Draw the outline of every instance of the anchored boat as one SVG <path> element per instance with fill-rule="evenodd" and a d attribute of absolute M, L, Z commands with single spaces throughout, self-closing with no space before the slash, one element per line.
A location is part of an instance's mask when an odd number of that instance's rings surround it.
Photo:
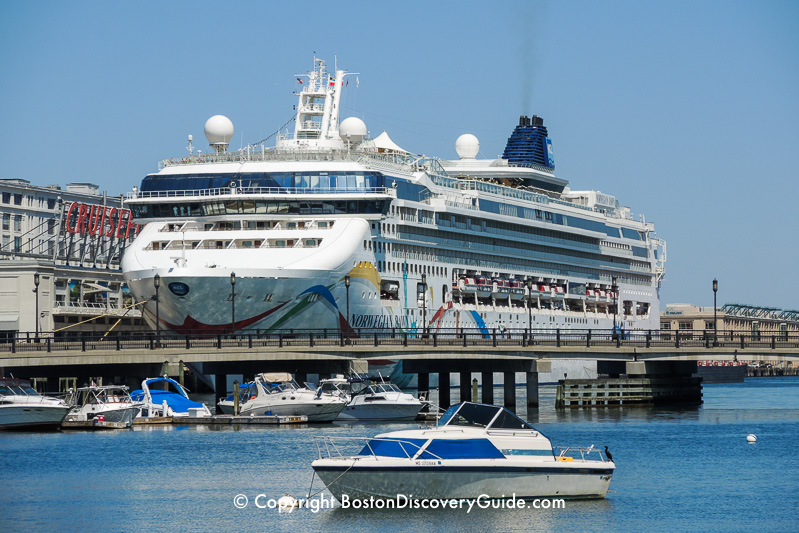
<path fill-rule="evenodd" d="M 67 403 L 60 399 L 40 395 L 30 384 L 28 380 L 9 378 L 0 378 L 0 429 L 55 429 L 59 427 L 71 408 Z"/>
<path fill-rule="evenodd" d="M 464 402 L 447 410 L 434 428 L 398 431 L 361 439 L 325 437 L 314 437 L 320 457 L 312 462 L 312 468 L 334 496 L 341 502 L 344 494 L 348 499 L 376 498 L 391 499 L 401 496 L 413 499 L 454 498 L 474 499 L 479 497 L 504 498 L 513 495 L 517 498 L 605 498 L 616 465 L 593 447 L 553 447 L 549 439 L 504 407 Z M 361 449 L 352 455 L 342 453 L 343 448 L 354 443 Z"/>

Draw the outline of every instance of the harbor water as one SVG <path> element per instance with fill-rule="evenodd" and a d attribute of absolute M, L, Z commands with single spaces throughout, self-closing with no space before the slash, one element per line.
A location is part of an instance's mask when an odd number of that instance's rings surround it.
<path fill-rule="evenodd" d="M 799 433 L 799 377 L 747 378 L 743 384 L 705 384 L 703 406 L 679 408 L 638 407 L 554 410 L 554 386 L 541 387 L 542 408 L 525 416 L 557 445 L 609 447 L 617 466 L 606 500 L 566 501 L 564 508 L 538 509 L 534 508 L 344 509 L 297 509 L 290 513 L 259 507 L 288 493 L 304 498 L 312 481 L 311 461 L 317 456 L 313 435 L 364 436 L 410 427 L 414 424 L 348 424 L 281 426 L 153 426 L 102 432 L 65 431 L 53 433 L 0 432 L 0 513 L 6 531 L 131 531 L 154 530 L 209 531 L 367 531 L 376 532 L 454 530 L 504 531 L 722 531 L 797 531 L 799 508 L 799 452 L 795 447 Z M 314 497 L 320 506 L 330 503 L 329 492 Z M 747 444 L 746 435 L 757 434 L 757 443 Z M 314 491 L 321 488 L 318 478 L 314 480 Z"/>

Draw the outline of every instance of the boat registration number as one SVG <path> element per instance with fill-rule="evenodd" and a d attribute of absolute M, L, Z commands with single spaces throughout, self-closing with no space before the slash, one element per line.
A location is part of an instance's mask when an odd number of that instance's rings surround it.
<path fill-rule="evenodd" d="M 440 465 L 440 461 L 430 460 L 417 460 L 415 462 L 417 466 L 435 466 Z"/>

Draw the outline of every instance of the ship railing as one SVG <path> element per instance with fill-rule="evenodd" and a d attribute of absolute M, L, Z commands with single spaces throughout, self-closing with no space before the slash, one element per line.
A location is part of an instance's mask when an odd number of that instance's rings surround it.
<path fill-rule="evenodd" d="M 396 192 L 393 188 L 381 187 L 343 187 L 329 188 L 309 187 L 304 188 L 264 187 L 221 187 L 223 188 L 176 190 L 166 190 L 127 192 L 126 196 L 127 200 L 136 199 L 159 198 L 180 198 L 190 201 L 195 198 L 226 197 L 225 199 L 237 199 L 242 196 L 259 195 L 277 195 L 282 197 L 298 195 L 339 195 L 344 194 L 396 196 Z"/>
<path fill-rule="evenodd" d="M 421 444 L 398 438 L 368 437 L 345 437 L 313 436 L 319 459 L 367 457 L 395 459 L 400 458 L 413 459 L 426 444 Z M 382 443 L 392 443 L 391 450 L 395 455 L 387 456 L 378 454 L 375 450 Z M 425 459 L 434 459 L 441 460 L 442 458 L 430 452 L 425 451 Z"/>
<path fill-rule="evenodd" d="M 592 446 L 588 447 L 560 446 L 553 446 L 553 452 L 557 461 L 565 461 L 569 462 L 578 461 L 582 462 L 589 461 L 598 461 L 607 462 L 608 460 L 602 452 L 601 450 Z"/>

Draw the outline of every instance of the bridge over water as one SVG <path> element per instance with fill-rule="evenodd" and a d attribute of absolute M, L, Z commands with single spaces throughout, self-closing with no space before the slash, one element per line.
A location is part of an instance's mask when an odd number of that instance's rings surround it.
<path fill-rule="evenodd" d="M 175 335 L 154 335 L 84 336 L 76 338 L 55 337 L 51 334 L 20 334 L 0 345 L 0 372 L 21 377 L 56 378 L 66 376 L 80 376 L 81 383 L 90 376 L 120 376 L 141 378 L 165 373 L 181 377 L 185 366 L 199 374 L 216 376 L 217 388 L 225 389 L 226 375 L 279 371 L 295 373 L 301 383 L 306 374 L 329 374 L 346 372 L 350 369 L 365 372 L 369 361 L 402 361 L 404 372 L 418 374 L 419 391 L 429 390 L 429 374 L 438 373 L 442 403 L 448 404 L 450 373 L 459 373 L 461 383 L 471 383 L 471 373 L 481 373 L 484 401 L 492 399 L 494 373 L 504 373 L 506 404 L 515 403 L 515 373 L 525 373 L 529 406 L 536 407 L 538 400 L 538 373 L 551 372 L 551 362 L 557 360 L 601 360 L 604 373 L 633 376 L 690 376 L 696 369 L 696 361 L 707 360 L 751 362 L 765 361 L 776 364 L 793 365 L 799 360 L 799 334 L 768 336 L 742 332 L 725 333 L 723 338 L 702 332 L 685 333 L 641 331 L 615 335 L 609 330 L 520 330 L 495 331 L 465 330 L 404 332 L 383 329 L 346 331 L 328 330 L 239 331 L 235 334 Z M 461 387 L 461 398 L 469 394 L 468 387 Z"/>

